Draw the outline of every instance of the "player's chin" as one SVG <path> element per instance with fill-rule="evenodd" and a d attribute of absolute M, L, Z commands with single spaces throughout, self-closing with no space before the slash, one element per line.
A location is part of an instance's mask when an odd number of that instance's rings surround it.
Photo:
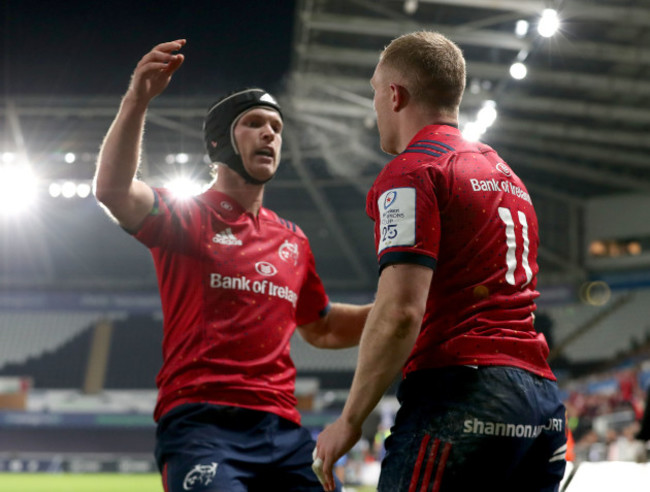
<path fill-rule="evenodd" d="M 252 177 L 260 181 L 266 181 L 272 178 L 275 174 L 277 170 L 277 166 L 260 166 L 249 172 Z"/>

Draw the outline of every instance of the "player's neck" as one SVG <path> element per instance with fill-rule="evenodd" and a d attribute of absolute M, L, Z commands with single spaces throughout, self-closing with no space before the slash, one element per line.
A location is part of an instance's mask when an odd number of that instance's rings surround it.
<path fill-rule="evenodd" d="M 225 166 L 220 166 L 217 176 L 212 186 L 212 189 L 228 195 L 238 203 L 246 210 L 254 215 L 257 215 L 262 206 L 264 190 L 264 185 L 256 185 L 248 183 L 238 174 Z"/>
<path fill-rule="evenodd" d="M 415 136 L 425 127 L 431 125 L 445 125 L 458 126 L 458 119 L 452 115 L 434 112 L 427 112 L 415 110 L 402 114 L 402 120 L 398 127 L 400 130 L 399 136 L 400 152 L 404 150 Z"/>

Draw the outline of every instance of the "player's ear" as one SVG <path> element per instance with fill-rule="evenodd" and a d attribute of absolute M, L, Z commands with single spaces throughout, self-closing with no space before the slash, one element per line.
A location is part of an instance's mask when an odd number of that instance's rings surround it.
<path fill-rule="evenodd" d="M 392 109 L 394 112 L 398 112 L 404 108 L 408 104 L 410 97 L 410 95 L 407 88 L 403 86 L 398 84 L 394 83 L 390 84 L 391 96 Z"/>

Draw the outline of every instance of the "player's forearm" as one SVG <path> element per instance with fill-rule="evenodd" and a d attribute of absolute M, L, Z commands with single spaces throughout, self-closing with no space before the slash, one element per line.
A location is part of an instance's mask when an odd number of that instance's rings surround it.
<path fill-rule="evenodd" d="M 357 305 L 334 303 L 329 314 L 327 336 L 327 345 L 331 348 L 346 348 L 355 346 L 359 344 L 365 323 L 373 304 L 361 305 Z"/>
<path fill-rule="evenodd" d="M 362 332 L 369 312 L 373 304 L 361 305 L 356 305 L 340 303 L 333 303 L 326 317 L 316 322 L 298 327 L 303 338 L 310 344 L 319 348 L 330 349 L 337 349 L 353 347 L 359 344 Z"/>
<path fill-rule="evenodd" d="M 401 371 L 412 349 L 420 329 L 421 317 L 418 313 L 392 306 L 383 307 L 379 305 L 371 310 L 361 340 L 358 362 L 350 392 L 341 417 L 355 427 L 359 427 L 375 407 L 385 392 Z"/>
<path fill-rule="evenodd" d="M 128 195 L 139 163 L 142 134 L 147 106 L 131 97 L 131 93 L 127 93 L 122 102 L 118 113 L 109 130 L 101 147 L 98 159 L 95 180 L 95 193 L 98 200 L 108 206 L 118 201 L 124 200 Z"/>

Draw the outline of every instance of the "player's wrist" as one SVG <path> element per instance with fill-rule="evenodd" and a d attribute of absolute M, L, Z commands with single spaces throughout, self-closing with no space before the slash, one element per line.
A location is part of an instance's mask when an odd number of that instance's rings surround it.
<path fill-rule="evenodd" d="M 139 94 L 131 87 L 125 94 L 122 99 L 122 109 L 127 110 L 135 111 L 144 113 L 147 109 L 151 99 L 144 97 Z"/>

